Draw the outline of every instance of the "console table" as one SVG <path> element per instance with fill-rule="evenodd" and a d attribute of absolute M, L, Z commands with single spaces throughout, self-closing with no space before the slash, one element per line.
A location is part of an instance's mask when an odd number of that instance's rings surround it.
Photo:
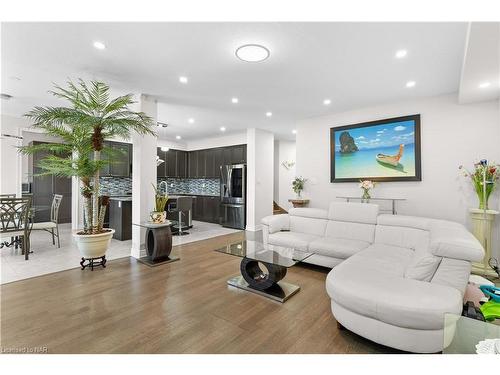
<path fill-rule="evenodd" d="M 308 205 L 309 201 L 309 199 L 304 199 L 298 198 L 296 199 L 288 199 L 288 202 L 292 203 L 293 207 L 296 208 L 304 207 Z"/>
<path fill-rule="evenodd" d="M 165 222 L 167 223 L 160 224 L 156 224 L 148 222 L 144 222 L 137 224 L 133 224 L 141 227 L 146 228 L 145 241 L 145 246 L 147 255 L 137 260 L 149 266 L 154 266 L 179 260 L 179 257 L 171 257 L 170 255 L 172 248 L 172 235 L 170 227 L 172 225 L 170 221 Z"/>
<path fill-rule="evenodd" d="M 362 203 L 369 203 L 372 201 L 387 201 L 391 202 L 391 205 L 392 209 L 381 209 L 380 211 L 388 212 L 392 212 L 393 216 L 397 214 L 396 206 L 396 202 L 403 201 L 407 200 L 404 198 L 384 198 L 374 197 L 367 199 L 361 198 L 363 197 L 351 196 L 337 196 L 337 198 L 341 199 L 345 199 L 347 202 L 359 200 Z"/>

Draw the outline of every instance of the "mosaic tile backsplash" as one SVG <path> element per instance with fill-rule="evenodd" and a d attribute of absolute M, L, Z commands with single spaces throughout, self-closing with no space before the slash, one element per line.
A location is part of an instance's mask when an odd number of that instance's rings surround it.
<path fill-rule="evenodd" d="M 197 179 L 189 179 L 167 178 L 158 178 L 158 184 L 162 181 L 166 181 L 168 188 L 168 194 L 188 194 L 210 196 L 220 196 L 220 184 L 219 179 L 215 178 Z M 163 189 L 163 184 L 161 188 Z"/>
<path fill-rule="evenodd" d="M 132 177 L 100 177 L 100 194 L 103 194 L 111 196 L 126 195 L 131 195 L 132 191 Z"/>
<path fill-rule="evenodd" d="M 163 179 L 168 184 L 168 194 L 187 194 L 211 196 L 220 196 L 220 186 L 219 179 L 214 178 L 210 179 L 189 179 L 167 178 L 158 178 L 158 185 Z M 111 196 L 130 195 L 132 192 L 132 178 L 128 177 L 100 177 L 100 193 Z"/>

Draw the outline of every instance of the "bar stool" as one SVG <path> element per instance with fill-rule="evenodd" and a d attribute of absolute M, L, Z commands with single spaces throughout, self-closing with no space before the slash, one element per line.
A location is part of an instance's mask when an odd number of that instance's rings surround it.
<path fill-rule="evenodd" d="M 186 212 L 192 210 L 192 202 L 193 198 L 188 196 L 184 197 L 177 197 L 176 207 L 169 212 L 178 212 L 178 219 L 177 224 L 172 227 L 178 230 L 172 235 L 178 235 L 180 236 L 189 234 L 189 232 L 183 231 L 182 227 L 183 227 L 182 217 L 186 215 L 185 211 Z M 187 221 L 186 224 L 187 227 Z"/>

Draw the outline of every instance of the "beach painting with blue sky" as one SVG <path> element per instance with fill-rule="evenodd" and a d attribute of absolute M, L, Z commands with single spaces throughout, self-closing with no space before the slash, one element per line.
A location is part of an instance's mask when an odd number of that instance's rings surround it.
<path fill-rule="evenodd" d="M 420 144 L 420 115 L 407 116 L 339 127 L 331 128 L 331 182 L 352 182 L 367 179 L 375 181 L 402 181 L 406 180 L 421 181 Z"/>

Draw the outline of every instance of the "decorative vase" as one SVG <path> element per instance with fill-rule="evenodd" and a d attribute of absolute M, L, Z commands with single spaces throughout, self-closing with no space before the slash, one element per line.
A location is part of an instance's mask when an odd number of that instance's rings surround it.
<path fill-rule="evenodd" d="M 151 223 L 158 224 L 162 224 L 166 222 L 166 211 L 151 211 L 150 214 Z"/>
<path fill-rule="evenodd" d="M 480 189 L 476 189 L 477 197 L 478 195 L 479 205 L 479 209 L 484 209 L 488 210 L 488 201 L 490 196 L 492 192 L 492 189 L 486 189 L 486 197 L 483 193 L 482 188 L 478 188 Z"/>
<path fill-rule="evenodd" d="M 370 190 L 368 189 L 363 189 L 363 193 L 362 198 L 363 199 L 367 200 L 371 198 L 370 194 Z"/>
<path fill-rule="evenodd" d="M 301 199 L 301 191 L 299 191 L 301 190 L 297 191 L 297 199 Z"/>

